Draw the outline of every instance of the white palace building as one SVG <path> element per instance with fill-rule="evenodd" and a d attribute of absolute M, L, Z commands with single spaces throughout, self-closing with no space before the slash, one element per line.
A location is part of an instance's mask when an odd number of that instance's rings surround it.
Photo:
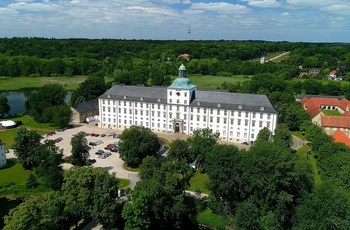
<path fill-rule="evenodd" d="M 191 135 L 195 129 L 209 128 L 216 132 L 220 133 L 221 140 L 236 142 L 246 142 L 250 143 L 254 142 L 260 130 L 266 127 L 273 132 L 276 127 L 277 119 L 277 112 L 265 95 L 230 93 L 226 91 L 214 90 L 199 90 L 186 76 L 186 68 L 182 64 L 179 69 L 179 75 L 169 87 L 155 87 L 114 85 L 105 93 L 99 97 L 99 125 L 101 128 L 116 129 L 124 129 L 133 125 L 146 127 L 155 132 L 161 132 L 180 133 Z"/>

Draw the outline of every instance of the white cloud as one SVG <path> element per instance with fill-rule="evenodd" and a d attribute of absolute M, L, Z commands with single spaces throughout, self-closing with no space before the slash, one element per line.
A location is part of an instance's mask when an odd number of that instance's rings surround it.
<path fill-rule="evenodd" d="M 347 4 L 336 4 L 327 6 L 320 8 L 321 10 L 336 14 L 350 14 L 350 5 L 349 3 Z"/>
<path fill-rule="evenodd" d="M 14 3 L 9 5 L 8 8 L 13 9 L 19 10 L 34 11 L 38 12 L 53 11 L 57 10 L 57 6 L 56 4 L 46 3 L 32 3 L 21 2 L 17 3 Z"/>
<path fill-rule="evenodd" d="M 279 1 L 275 0 L 243 0 L 241 1 L 248 2 L 248 5 L 256 7 L 266 8 L 270 8 L 281 7 L 282 5 L 283 4 Z"/>
<path fill-rule="evenodd" d="M 251 11 L 245 6 L 237 4 L 232 4 L 224 2 L 211 2 L 209 3 L 193 3 L 190 9 L 194 10 L 198 10 L 213 11 L 218 13 L 231 14 L 245 14 Z"/>

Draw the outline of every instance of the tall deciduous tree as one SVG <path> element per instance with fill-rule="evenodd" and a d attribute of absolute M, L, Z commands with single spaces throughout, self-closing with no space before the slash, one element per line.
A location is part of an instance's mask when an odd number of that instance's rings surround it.
<path fill-rule="evenodd" d="M 10 107 L 8 103 L 8 100 L 6 96 L 0 96 L 0 112 L 1 118 L 4 117 L 5 114 L 9 114 L 10 111 Z"/>
<path fill-rule="evenodd" d="M 205 161 L 206 155 L 210 152 L 211 152 L 214 147 L 215 146 L 220 135 L 219 133 L 213 133 L 212 129 L 207 128 L 205 129 L 198 129 L 194 131 L 192 136 L 188 139 L 188 141 L 190 145 L 190 150 L 192 157 L 198 161 L 198 165 L 202 165 Z"/>
<path fill-rule="evenodd" d="M 275 135 L 274 133 L 273 139 L 274 143 L 280 144 L 286 147 L 290 147 L 292 145 L 293 139 L 292 141 L 292 136 L 289 130 L 287 125 L 285 124 L 278 124 L 275 130 Z"/>
<path fill-rule="evenodd" d="M 120 156 L 128 166 L 135 167 L 139 166 L 144 158 L 147 156 L 155 156 L 160 147 L 159 139 L 150 129 L 136 126 L 132 126 L 128 129 L 124 130 L 120 137 L 119 150 L 118 149 Z"/>
<path fill-rule="evenodd" d="M 106 86 L 103 77 L 92 76 L 87 78 L 84 82 L 80 83 L 79 87 L 73 92 L 70 103 L 71 105 L 75 105 L 79 103 L 84 101 L 88 101 L 96 98 L 103 94 L 106 90 Z"/>
<path fill-rule="evenodd" d="M 85 133 L 83 132 L 79 132 L 73 136 L 70 143 L 72 147 L 72 164 L 76 166 L 85 166 L 86 164 L 86 162 L 90 155 L 89 152 L 90 148 L 85 137 Z"/>
<path fill-rule="evenodd" d="M 14 146 L 13 144 L 14 152 L 15 156 L 18 158 L 18 162 L 26 169 L 31 169 L 35 166 L 36 162 L 36 159 L 37 151 L 40 145 L 40 141 L 41 137 L 36 131 L 30 130 L 24 128 L 20 128 L 17 132 L 17 134 L 14 139 Z"/>
<path fill-rule="evenodd" d="M 178 139 L 171 142 L 170 146 L 170 150 L 168 152 L 168 159 L 174 161 L 179 161 L 183 160 L 190 164 L 195 159 L 191 158 L 190 147 L 187 141 Z"/>
<path fill-rule="evenodd" d="M 114 220 L 116 214 L 118 191 L 118 180 L 115 176 L 115 174 L 110 174 L 105 169 L 88 167 L 75 167 L 69 170 L 65 176 L 65 181 L 62 187 L 63 198 L 65 202 L 65 211 L 69 217 L 73 219 L 73 223 L 77 223 L 82 218 L 92 217 L 105 226 L 106 225 Z"/>
<path fill-rule="evenodd" d="M 28 98 L 25 105 L 26 105 L 26 109 L 35 119 L 39 121 L 50 122 L 50 120 L 46 121 L 45 118 L 44 114 L 44 110 L 50 107 L 54 106 L 63 105 L 66 95 L 66 93 L 62 85 L 56 84 L 48 84 L 39 89 L 31 95 Z"/>
<path fill-rule="evenodd" d="M 323 184 L 316 186 L 313 192 L 305 196 L 300 200 L 300 204 L 296 208 L 296 218 L 295 229 L 299 230 L 328 229 L 349 229 L 350 223 L 350 204 L 349 193 L 344 191 L 341 187 L 335 187 L 331 184 Z"/>
<path fill-rule="evenodd" d="M 40 145 L 40 146 L 37 150 L 36 159 L 35 159 L 38 165 L 35 169 L 35 171 L 38 175 L 42 177 L 42 180 L 45 186 L 49 187 L 53 189 L 58 190 L 61 188 L 63 180 L 63 170 L 61 164 L 65 161 L 62 159 L 63 155 L 63 150 L 56 146 L 54 140 L 45 140 L 44 144 Z"/>

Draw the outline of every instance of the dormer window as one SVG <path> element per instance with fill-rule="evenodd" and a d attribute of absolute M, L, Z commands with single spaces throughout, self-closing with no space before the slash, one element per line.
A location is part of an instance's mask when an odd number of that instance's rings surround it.
<path fill-rule="evenodd" d="M 222 104 L 217 104 L 217 108 L 218 106 L 220 109 L 221 105 Z"/>
<path fill-rule="evenodd" d="M 240 105 L 239 104 L 238 109 L 242 109 L 242 105 Z"/>
<path fill-rule="evenodd" d="M 160 102 L 161 102 L 161 99 L 159 97 L 157 101 Z"/>
<path fill-rule="evenodd" d="M 112 96 L 110 95 L 106 96 L 109 98 Z"/>
<path fill-rule="evenodd" d="M 200 106 L 200 102 L 197 102 L 197 106 Z"/>
<path fill-rule="evenodd" d="M 264 111 L 264 107 L 260 107 L 260 111 Z"/>
<path fill-rule="evenodd" d="M 127 99 L 127 96 L 124 96 L 124 99 Z"/>
<path fill-rule="evenodd" d="M 142 97 L 139 99 L 142 101 L 145 99 Z"/>

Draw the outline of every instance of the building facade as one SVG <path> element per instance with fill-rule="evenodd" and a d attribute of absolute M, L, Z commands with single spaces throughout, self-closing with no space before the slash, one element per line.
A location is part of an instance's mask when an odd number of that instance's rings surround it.
<path fill-rule="evenodd" d="M 1 141 L 0 139 L 0 168 L 4 167 L 7 163 L 6 156 L 6 151 L 5 146 Z"/>
<path fill-rule="evenodd" d="M 169 87 L 151 87 L 137 86 L 115 85 L 104 94 L 99 97 L 99 125 L 101 128 L 116 129 L 125 129 L 133 125 L 142 126 L 149 128 L 155 132 L 161 132 L 180 133 L 191 135 L 195 129 L 209 128 L 216 132 L 220 133 L 220 139 L 235 142 L 246 142 L 250 143 L 254 142 L 260 130 L 266 127 L 273 132 L 276 127 L 277 119 L 277 112 L 265 95 L 230 93 L 226 91 L 212 90 L 198 90 L 196 86 L 186 76 L 186 69 L 183 64 L 179 69 L 179 75 Z"/>

